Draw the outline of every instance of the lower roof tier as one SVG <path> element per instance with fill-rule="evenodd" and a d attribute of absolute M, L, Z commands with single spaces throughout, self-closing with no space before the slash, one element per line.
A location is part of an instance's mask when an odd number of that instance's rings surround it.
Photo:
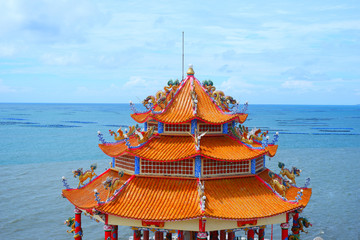
<path fill-rule="evenodd" d="M 246 145 L 240 141 L 233 138 L 225 134 L 224 135 L 212 136 L 205 136 L 201 138 L 199 150 L 196 150 L 193 136 L 171 136 L 163 135 L 155 136 L 139 148 L 128 147 L 125 141 L 122 142 L 99 144 L 100 149 L 106 154 L 111 157 L 116 157 L 126 153 L 144 159 L 156 161 L 175 161 L 190 158 L 199 155 L 208 158 L 226 161 L 240 161 L 253 159 L 265 155 L 272 157 L 276 154 L 277 149 L 277 145 L 270 145 L 265 148 L 261 148 L 261 145 L 254 143 L 252 146 Z M 137 142 L 134 136 L 129 139 L 130 146 L 136 146 Z"/>
<path fill-rule="evenodd" d="M 107 197 L 108 191 L 104 189 L 102 183 L 108 177 L 118 177 L 118 173 L 110 169 L 85 186 L 79 189 L 69 189 L 63 190 L 63 194 L 72 204 L 81 209 L 86 210 L 95 209 L 103 213 L 123 218 L 151 221 L 179 221 L 204 217 L 228 220 L 245 220 L 267 218 L 282 214 L 306 207 L 311 197 L 311 189 L 304 187 L 302 199 L 297 202 L 289 201 L 295 199 L 300 189 L 295 187 L 290 187 L 286 192 L 286 200 L 278 196 L 266 183 L 270 181 L 267 170 L 255 175 L 212 179 L 201 179 L 200 182 L 205 186 L 203 194 L 206 198 L 204 210 L 201 208 L 199 190 L 199 184 L 197 179 L 189 178 L 159 177 L 154 177 L 135 175 L 130 176 L 126 174 L 120 178 L 122 189 L 106 202 L 98 204 L 95 200 L 94 189 L 98 190 L 100 199 L 104 202 Z"/>

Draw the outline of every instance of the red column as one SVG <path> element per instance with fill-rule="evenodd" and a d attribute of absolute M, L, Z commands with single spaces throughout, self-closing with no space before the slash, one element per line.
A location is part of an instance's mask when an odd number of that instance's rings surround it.
<path fill-rule="evenodd" d="M 149 230 L 143 230 L 143 240 L 149 240 Z"/>
<path fill-rule="evenodd" d="M 178 231 L 178 240 L 184 240 L 184 235 L 183 231 L 179 230 Z"/>
<path fill-rule="evenodd" d="M 295 212 L 295 214 L 293 216 L 293 226 L 297 227 L 299 225 L 298 221 L 299 215 L 300 214 Z"/>
<path fill-rule="evenodd" d="M 247 240 L 254 240 L 254 236 L 255 234 L 254 230 L 250 229 L 247 231 Z"/>
<path fill-rule="evenodd" d="M 83 239 L 82 238 L 82 234 L 83 236 L 82 232 L 81 223 L 81 215 L 82 211 L 76 208 L 75 209 L 74 211 L 75 215 L 75 228 L 74 239 L 79 240 Z"/>
<path fill-rule="evenodd" d="M 112 228 L 114 228 L 110 225 L 105 224 L 104 227 L 105 236 L 105 240 L 111 240 L 111 236 Z"/>
<path fill-rule="evenodd" d="M 235 234 L 234 232 L 228 232 L 228 240 L 234 240 Z"/>
<path fill-rule="evenodd" d="M 117 225 L 113 225 L 113 227 L 111 233 L 111 240 L 118 240 L 118 226 Z"/>
<path fill-rule="evenodd" d="M 140 230 L 134 230 L 133 239 L 134 240 L 140 240 L 141 238 L 141 234 Z"/>
<path fill-rule="evenodd" d="M 258 237 L 259 240 L 264 240 L 265 238 L 265 233 L 264 229 L 265 231 L 265 226 L 261 227 L 260 226 Z"/>
<path fill-rule="evenodd" d="M 210 240 L 218 240 L 218 231 L 211 231 L 210 234 Z"/>
<path fill-rule="evenodd" d="M 164 233 L 163 232 L 159 232 L 159 238 L 160 240 L 164 240 Z M 140 240 L 140 239 L 139 238 L 139 240 Z"/>
<path fill-rule="evenodd" d="M 226 234 L 225 230 L 221 230 L 220 233 L 220 240 L 226 240 Z"/>
<path fill-rule="evenodd" d="M 285 240 L 288 238 L 288 230 L 290 226 L 289 223 L 282 223 L 280 226 L 282 230 L 282 238 L 280 239 Z"/>

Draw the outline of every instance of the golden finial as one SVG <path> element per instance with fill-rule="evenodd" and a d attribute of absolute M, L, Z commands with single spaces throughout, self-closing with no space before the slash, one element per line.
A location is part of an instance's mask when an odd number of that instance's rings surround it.
<path fill-rule="evenodd" d="M 187 75 L 194 75 L 193 65 L 191 64 L 190 63 L 188 70 L 187 71 Z"/>

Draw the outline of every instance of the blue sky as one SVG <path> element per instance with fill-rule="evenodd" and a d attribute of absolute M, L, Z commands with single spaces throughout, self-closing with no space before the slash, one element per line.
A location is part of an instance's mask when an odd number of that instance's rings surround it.
<path fill-rule="evenodd" d="M 83 0 L 71 1 L 24 1 L 0 0 L 0 102 L 44 102 L 107 103 L 138 102 L 159 90 L 171 79 L 181 79 L 181 34 L 185 31 L 185 65 L 194 64 L 195 76 L 200 80 L 211 79 L 217 88 L 234 97 L 241 103 L 257 104 L 360 104 L 360 1 L 205 1 L 87 1 Z"/>

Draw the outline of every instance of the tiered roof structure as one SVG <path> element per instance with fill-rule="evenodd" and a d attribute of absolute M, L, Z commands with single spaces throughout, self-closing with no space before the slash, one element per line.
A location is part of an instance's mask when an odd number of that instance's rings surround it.
<path fill-rule="evenodd" d="M 99 148 L 112 159 L 112 167 L 81 188 L 63 190 L 63 195 L 77 208 L 77 214 L 84 212 L 105 225 L 105 232 L 112 230 L 115 239 L 115 230 L 119 225 L 134 227 L 134 239 L 139 239 L 142 230 L 144 240 L 148 238 L 150 230 L 156 231 L 155 239 L 162 239 L 164 231 L 168 235 L 176 231 L 179 239 L 191 239 L 196 231 L 198 239 L 204 238 L 209 231 L 214 240 L 220 230 L 220 239 L 226 239 L 225 232 L 228 232 L 228 240 L 234 237 L 234 231 L 245 230 L 250 240 L 256 231 L 260 239 L 264 237 L 264 226 L 271 224 L 282 224 L 285 237 L 291 216 L 297 219 L 297 214 L 308 204 L 311 194 L 311 189 L 307 187 L 300 188 L 294 184 L 295 178 L 286 179 L 266 168 L 266 157 L 272 157 L 276 154 L 278 133 L 271 142 L 267 133 L 255 128 L 251 130 L 244 126 L 247 116 L 246 111 L 247 103 L 240 109 L 239 103 L 214 87 L 211 81 L 201 82 L 194 77 L 193 67 L 189 67 L 186 78 L 180 82 L 169 81 L 167 86 L 155 96 L 149 96 L 142 102 L 147 110 L 141 113 L 136 110 L 134 104 L 130 103 L 131 107 L 134 112 L 131 116 L 136 122 L 145 124 L 143 130 L 135 126 L 124 131 L 120 128 L 117 132 L 109 131 L 115 138 L 116 142 L 110 143 L 105 141 L 101 133 Z M 282 164 L 282 172 L 287 171 Z M 104 188 L 107 182 L 109 190 Z"/>

